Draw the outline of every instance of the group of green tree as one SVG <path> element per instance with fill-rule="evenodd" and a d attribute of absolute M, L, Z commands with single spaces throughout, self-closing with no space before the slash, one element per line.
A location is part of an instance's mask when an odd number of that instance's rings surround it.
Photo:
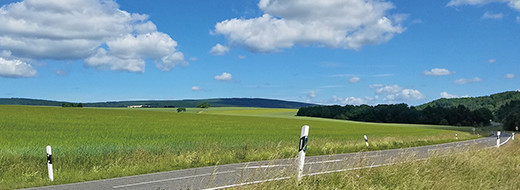
<path fill-rule="evenodd" d="M 211 105 L 209 103 L 205 102 L 202 103 L 197 106 L 197 108 L 202 108 L 206 109 L 211 107 Z M 182 107 L 178 108 L 177 107 L 177 112 L 186 112 L 186 108 Z"/>
<path fill-rule="evenodd" d="M 62 107 L 83 107 L 83 104 L 81 103 L 62 103 Z"/>
<path fill-rule="evenodd" d="M 375 106 L 365 105 L 356 106 L 352 105 L 340 106 L 317 106 L 300 108 L 296 115 L 303 116 L 327 118 L 348 120 L 369 122 L 392 123 L 427 124 L 463 126 L 482 126 L 489 125 L 494 116 L 490 110 L 486 108 L 471 110 L 462 105 L 454 107 L 433 107 L 429 106 L 421 110 L 411 107 L 406 104 L 395 104 L 391 105 L 379 105 Z"/>
<path fill-rule="evenodd" d="M 504 129 L 509 130 L 516 130 L 516 126 L 520 126 L 520 101 L 511 101 L 503 106 L 499 109 L 496 115 L 498 121 L 500 121 L 503 125 Z"/>
<path fill-rule="evenodd" d="M 512 101 L 520 101 L 520 91 L 508 91 L 506 92 L 499 93 L 486 96 L 474 97 L 452 98 L 447 99 L 443 98 L 421 105 L 416 108 L 420 110 L 424 109 L 429 106 L 432 107 L 443 107 L 447 108 L 451 107 L 455 107 L 459 105 L 463 105 L 471 110 L 475 110 L 481 108 L 488 108 L 491 112 L 496 113 L 503 106 L 508 103 Z"/>

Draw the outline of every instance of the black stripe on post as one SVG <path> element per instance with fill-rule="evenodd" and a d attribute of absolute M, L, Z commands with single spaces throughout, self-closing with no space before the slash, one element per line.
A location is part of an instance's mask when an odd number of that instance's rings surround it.
<path fill-rule="evenodd" d="M 47 155 L 47 162 L 48 164 L 52 164 L 52 155 L 48 154 Z"/>
<path fill-rule="evenodd" d="M 308 138 L 306 135 L 305 137 L 301 137 L 300 140 L 299 147 L 299 151 L 306 151 Z"/>

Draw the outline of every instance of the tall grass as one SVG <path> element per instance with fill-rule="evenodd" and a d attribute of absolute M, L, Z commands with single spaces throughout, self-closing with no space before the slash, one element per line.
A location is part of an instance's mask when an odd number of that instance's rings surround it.
<path fill-rule="evenodd" d="M 132 175 L 171 170 L 240 162 L 295 157 L 301 125 L 311 125 L 308 156 L 317 155 L 363 151 L 367 150 L 362 139 L 364 134 L 368 134 L 372 150 L 416 146 L 455 141 L 454 134 L 458 132 L 460 140 L 476 138 L 466 132 L 467 128 L 425 126 L 419 125 L 382 124 L 302 118 L 277 118 L 219 115 L 123 109 L 101 109 L 15 106 L 0 106 L 0 189 L 8 189 L 67 183 Z M 52 145 L 55 171 L 55 182 L 47 181 L 45 149 L 46 145 Z"/>
<path fill-rule="evenodd" d="M 374 168 L 305 177 L 298 183 L 293 175 L 291 179 L 238 187 L 234 189 L 276 189 L 299 190 L 304 189 L 308 190 L 337 189 L 426 189 L 437 189 L 441 190 L 448 189 L 452 190 L 483 189 L 507 189 L 513 190 L 520 189 L 520 140 L 514 140 L 499 148 L 491 148 L 482 150 L 478 150 L 473 147 L 461 152 L 459 151 L 449 155 L 440 155 L 424 160 Z"/>

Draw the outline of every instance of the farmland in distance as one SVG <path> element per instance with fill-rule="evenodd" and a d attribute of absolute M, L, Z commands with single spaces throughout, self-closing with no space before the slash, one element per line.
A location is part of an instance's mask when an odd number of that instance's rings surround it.
<path fill-rule="evenodd" d="M 441 126 L 369 123 L 298 117 L 294 117 L 295 109 L 226 108 L 190 109 L 184 113 L 178 113 L 173 109 L 129 109 L 40 107 L 28 106 L 0 106 L 0 189 L 7 189 L 67 183 L 197 167 L 241 162 L 296 157 L 301 125 L 310 125 L 310 137 L 307 155 L 317 155 L 366 151 L 363 138 L 365 134 L 369 136 L 372 150 L 417 146 L 455 141 L 454 135 L 458 134 L 460 140 L 477 138 L 469 132 L 472 128 Z M 55 171 L 55 182 L 47 181 L 45 149 L 46 145 L 52 145 Z"/>

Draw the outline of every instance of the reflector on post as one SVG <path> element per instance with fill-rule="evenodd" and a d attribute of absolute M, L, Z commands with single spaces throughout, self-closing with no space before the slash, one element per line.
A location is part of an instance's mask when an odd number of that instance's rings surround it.
<path fill-rule="evenodd" d="M 47 157 L 48 173 L 49 178 L 52 182 L 53 180 L 53 170 L 52 155 L 51 146 L 48 146 L 46 147 Z"/>
<path fill-rule="evenodd" d="M 307 148 L 308 136 L 309 130 L 309 126 L 307 125 L 302 126 L 301 135 L 299 143 L 298 165 L 298 177 L 297 175 L 298 181 L 300 181 L 303 174 L 304 165 L 305 157 L 305 152 Z"/>

